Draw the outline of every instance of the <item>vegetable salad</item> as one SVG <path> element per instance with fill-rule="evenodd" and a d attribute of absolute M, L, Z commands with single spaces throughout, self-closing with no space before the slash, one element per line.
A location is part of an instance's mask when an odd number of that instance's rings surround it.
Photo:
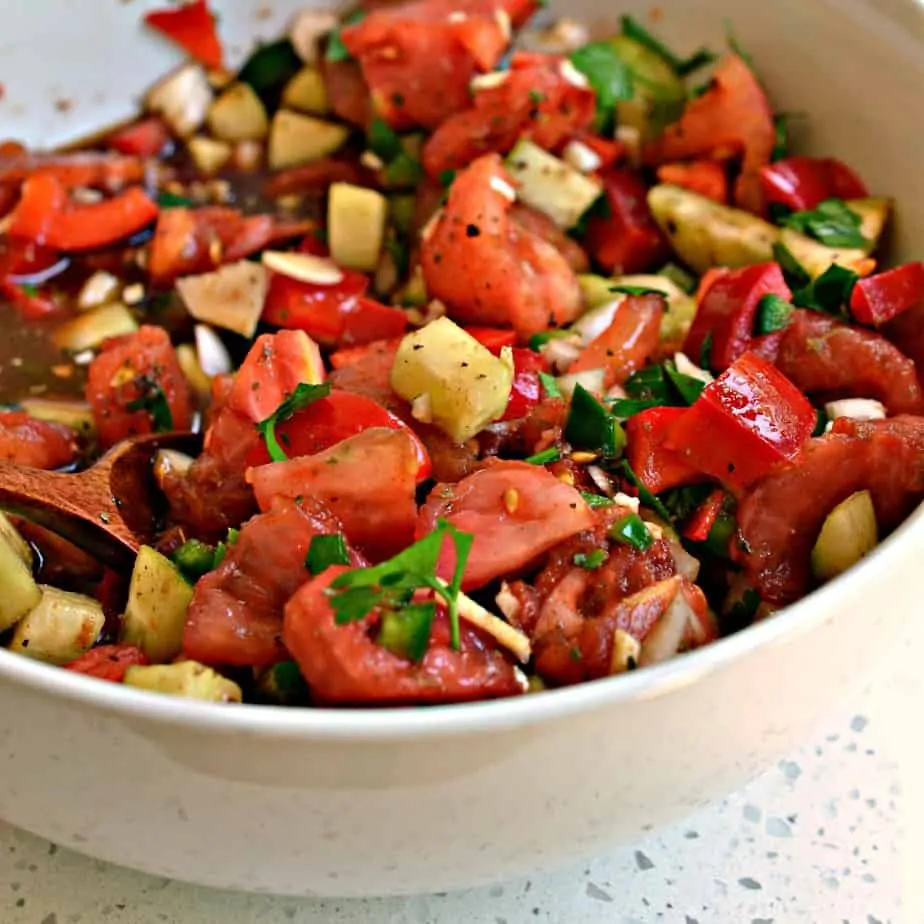
<path fill-rule="evenodd" d="M 0 514 L 0 633 L 9 650 L 106 681 L 195 699 L 322 707 L 424 705 L 516 696 L 646 668 L 764 619 L 852 567 L 909 514 L 924 493 L 924 263 L 885 266 L 878 249 L 893 207 L 842 160 L 790 151 L 787 127 L 749 55 L 730 34 L 726 48 L 673 51 L 631 16 L 614 35 L 592 38 L 582 22 L 550 19 L 533 0 L 373 0 L 344 17 L 307 9 L 280 40 L 257 48 L 238 72 L 225 68 L 218 17 L 200 0 L 147 14 L 147 27 L 185 50 L 189 60 L 150 89 L 138 118 L 70 151 L 31 151 L 11 140 L 0 145 L 0 309 L 7 331 L 0 370 L 0 458 L 25 466 L 76 471 L 131 435 L 194 429 L 203 435 L 199 456 L 161 450 L 152 473 L 164 512 L 155 545 L 141 547 L 130 575 L 116 572 L 31 521 Z"/>

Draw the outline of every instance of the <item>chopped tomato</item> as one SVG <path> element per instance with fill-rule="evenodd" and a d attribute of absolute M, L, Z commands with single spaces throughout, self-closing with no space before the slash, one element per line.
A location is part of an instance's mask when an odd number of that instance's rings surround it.
<path fill-rule="evenodd" d="M 46 294 L 42 289 L 36 289 L 32 291 L 23 286 L 5 282 L 0 282 L 0 295 L 12 305 L 23 319 L 30 321 L 42 320 L 61 312 L 65 306 L 64 300 L 56 300 L 54 296 Z"/>
<path fill-rule="evenodd" d="M 115 132 L 109 136 L 106 143 L 111 148 L 122 154 L 146 158 L 154 158 L 162 155 L 171 143 L 170 130 L 161 118 L 153 116 L 135 122 Z"/>
<path fill-rule="evenodd" d="M 516 334 L 512 330 L 482 327 L 467 327 L 466 332 L 494 354 L 498 356 L 504 347 L 513 347 L 516 342 Z"/>
<path fill-rule="evenodd" d="M 264 187 L 265 195 L 270 198 L 277 198 L 287 195 L 326 190 L 332 183 L 342 182 L 354 185 L 369 185 L 370 178 L 367 172 L 359 165 L 351 161 L 332 158 L 325 158 L 275 173 L 268 178 Z"/>
<path fill-rule="evenodd" d="M 764 296 L 770 294 L 778 296 L 788 302 L 793 296 L 777 263 L 763 263 L 737 269 L 710 269 L 709 280 L 704 279 L 698 299 L 698 309 L 684 344 L 684 352 L 689 356 L 703 359 L 712 371 L 721 372 L 747 351 L 755 347 L 755 319 L 759 303 Z M 763 336 L 770 337 L 778 344 L 781 334 Z"/>
<path fill-rule="evenodd" d="M 539 373 L 548 370 L 547 362 L 541 354 L 529 349 L 515 348 L 513 352 L 514 368 L 514 378 L 506 410 L 502 420 L 521 420 L 542 400 L 542 389 Z"/>
<path fill-rule="evenodd" d="M 95 647 L 63 667 L 68 670 L 98 679 L 121 684 L 129 667 L 149 664 L 147 656 L 137 646 L 126 644 L 111 644 Z"/>
<path fill-rule="evenodd" d="M 795 211 L 812 210 L 828 198 L 852 199 L 868 197 L 867 187 L 853 170 L 835 158 L 815 158 L 803 156 L 796 156 L 780 160 L 761 168 L 760 174 L 763 191 L 767 202 L 781 204 Z"/>
<path fill-rule="evenodd" d="M 689 465 L 734 487 L 740 488 L 752 483 L 767 473 L 775 463 L 794 459 L 815 428 L 817 414 L 803 394 L 771 364 L 752 353 L 745 353 L 717 379 L 706 387 L 697 401 L 680 416 L 668 435 L 666 446 L 680 455 Z"/>
<path fill-rule="evenodd" d="M 584 242 L 597 263 L 609 273 L 618 275 L 644 272 L 668 260 L 669 250 L 647 204 L 647 187 L 637 173 L 628 169 L 614 167 L 601 173 L 600 177 L 603 181 L 606 210 L 605 216 L 594 216 L 588 223 Z"/>
<path fill-rule="evenodd" d="M 684 188 L 724 205 L 727 204 L 729 195 L 728 180 L 724 165 L 714 160 L 698 160 L 688 163 L 680 163 L 666 164 L 658 168 L 657 175 L 659 182 Z"/>
<path fill-rule="evenodd" d="M 25 238 L 59 251 L 78 251 L 96 249 L 122 240 L 151 224 L 158 215 L 157 205 L 139 188 L 131 188 L 111 199 L 92 204 L 76 204 L 69 199 L 66 187 L 52 174 L 39 173 L 24 182 L 20 200 L 13 212 L 9 232 L 12 236 Z"/>
<path fill-rule="evenodd" d="M 276 426 L 277 439 L 291 458 L 317 454 L 334 446 L 344 440 L 371 428 L 388 428 L 405 432 L 414 442 L 418 463 L 418 481 L 424 481 L 430 475 L 430 463 L 426 449 L 411 429 L 398 417 L 367 397 L 335 389 L 329 396 L 319 399 Z M 262 441 L 247 456 L 247 466 L 262 466 L 272 461 Z"/>
<path fill-rule="evenodd" d="M 924 262 L 912 262 L 858 281 L 851 292 L 850 309 L 854 319 L 861 323 L 873 325 L 884 324 L 919 304 L 924 303 Z"/>
<path fill-rule="evenodd" d="M 377 562 L 392 556 L 412 542 L 417 511 L 415 496 L 422 469 L 420 444 L 406 428 L 368 428 L 316 454 L 249 469 L 248 476 L 261 509 L 268 510 L 277 498 L 309 497 L 325 505 L 342 523 L 349 542 Z"/>
<path fill-rule="evenodd" d="M 391 339 L 374 341 L 370 343 L 357 346 L 345 347 L 330 354 L 328 360 L 333 370 L 338 370 L 357 362 L 371 355 L 376 355 L 384 353 L 389 353 L 393 356 L 400 343 L 400 337 Z"/>
<path fill-rule="evenodd" d="M 509 24 L 523 22 L 534 9 L 533 0 L 421 0 L 414 2 L 375 9 L 360 21 L 342 29 L 341 38 L 350 55 L 359 61 L 366 82 L 370 88 L 375 110 L 394 128 L 403 129 L 419 126 L 435 128 L 449 116 L 467 107 L 470 101 L 469 82 L 478 71 L 489 70 L 499 61 L 509 42 Z M 506 26 L 500 15 L 506 15 Z"/>
<path fill-rule="evenodd" d="M 810 395 L 820 395 L 826 398 L 849 397 L 875 398 L 881 401 L 891 414 L 924 414 L 924 394 L 913 362 L 881 335 L 871 331 L 845 325 L 830 317 L 798 308 L 784 334 L 777 362 L 780 369 L 800 389 Z"/>
<path fill-rule="evenodd" d="M 502 191 L 513 186 L 497 155 L 484 156 L 458 175 L 450 190 L 448 202 L 436 226 L 421 245 L 421 263 L 429 295 L 446 302 L 451 317 L 463 324 L 513 327 L 521 338 L 571 322 L 581 308 L 581 293 L 574 273 L 556 248 L 509 219 L 511 199 Z"/>
<path fill-rule="evenodd" d="M 178 6 L 146 13 L 144 19 L 149 26 L 164 35 L 185 50 L 190 56 L 210 69 L 221 69 L 223 60 L 223 50 L 217 35 L 215 15 L 209 10 L 206 0 L 192 0 Z"/>
<path fill-rule="evenodd" d="M 708 496 L 697 508 L 684 525 L 683 532 L 684 538 L 696 542 L 706 542 L 725 505 L 727 496 L 724 490 L 720 488 L 711 492 Z"/>
<path fill-rule="evenodd" d="M 760 170 L 769 163 L 776 139 L 772 112 L 763 89 L 748 64 L 739 55 L 729 54 L 719 64 L 705 93 L 689 102 L 680 120 L 666 129 L 662 136 L 646 145 L 644 152 L 645 162 L 650 165 L 714 156 L 717 152 L 730 150 L 742 156 L 741 172 L 735 185 L 734 200 L 738 206 L 754 212 L 761 212 L 765 203 Z"/>
<path fill-rule="evenodd" d="M 341 119 L 356 126 L 363 128 L 368 127 L 373 115 L 369 89 L 359 65 L 355 60 L 331 61 L 325 58 L 319 63 L 331 111 Z"/>
<path fill-rule="evenodd" d="M 924 382 L 924 300 L 885 324 L 881 331 L 886 338 L 900 349 L 902 353 L 914 361 L 920 377 Z"/>
<path fill-rule="evenodd" d="M 87 187 L 115 191 L 132 184 L 144 182 L 149 163 L 139 157 L 119 155 L 115 153 L 86 151 L 66 154 L 14 153 L 7 155 L 0 154 L 0 184 L 18 184 L 35 175 L 50 175 L 66 188 Z"/>
<path fill-rule="evenodd" d="M 494 643 L 463 622 L 461 626 L 461 651 L 451 649 L 448 623 L 444 609 L 440 609 L 432 626 L 428 649 L 421 661 L 416 664 L 389 651 L 373 639 L 381 615 L 375 611 L 363 619 L 341 625 L 336 622 L 329 595 L 330 584 L 346 570 L 342 565 L 327 569 L 300 589 L 285 608 L 284 641 L 318 701 L 330 705 L 392 704 L 400 705 L 459 702 L 515 695 L 524 692 L 514 668 Z"/>
<path fill-rule="evenodd" d="M 38 420 L 21 411 L 0 411 L 0 460 L 42 469 L 56 469 L 71 465 L 79 455 L 75 431 L 60 424 Z"/>
<path fill-rule="evenodd" d="M 271 416 L 288 396 L 302 383 L 317 383 L 323 380 L 324 368 L 317 345 L 301 330 L 284 330 L 274 334 L 263 334 L 256 339 L 235 376 L 227 398 L 227 406 L 251 420 L 254 424 L 262 422 Z"/>
<path fill-rule="evenodd" d="M 340 525 L 328 511 L 310 499 L 280 502 L 267 512 L 257 515 L 243 525 L 236 541 L 228 546 L 225 558 L 218 568 L 208 573 L 196 584 L 183 634 L 183 652 L 188 657 L 206 664 L 263 667 L 288 658 L 282 642 L 282 610 L 291 596 L 310 576 L 304 562 L 311 540 L 317 535 L 339 533 Z M 355 555 L 354 564 L 358 566 L 365 562 Z"/>
<path fill-rule="evenodd" d="M 584 248 L 564 231 L 548 216 L 537 210 L 518 202 L 510 209 L 509 217 L 523 229 L 541 238 L 555 247 L 575 273 L 587 273 L 590 267 L 590 261 Z"/>
<path fill-rule="evenodd" d="M 924 446 L 924 421 L 917 417 L 898 417 L 880 421 L 861 422 L 839 419 L 832 432 L 809 442 L 791 467 L 775 469 L 747 492 L 738 505 L 738 533 L 741 541 L 732 543 L 732 556 L 742 566 L 750 584 L 767 601 L 781 606 L 799 599 L 811 588 L 810 555 L 825 519 L 835 506 L 857 491 L 865 489 L 872 493 L 878 525 L 883 535 L 898 525 L 919 501 L 924 487 L 924 468 L 920 465 Z"/>
<path fill-rule="evenodd" d="M 676 487 L 701 481 L 702 477 L 699 471 L 693 467 L 678 453 L 665 446 L 673 427 L 686 412 L 686 408 L 654 407 L 643 411 L 629 418 L 624 425 L 627 438 L 626 457 L 633 471 L 649 491 L 654 494 Z"/>
<path fill-rule="evenodd" d="M 163 328 L 144 325 L 136 332 L 103 349 L 90 365 L 85 397 L 91 406 L 101 445 L 105 448 L 133 435 L 147 434 L 159 430 L 188 430 L 192 422 L 192 405 L 188 383 L 180 367 L 168 334 Z"/>
<path fill-rule="evenodd" d="M 635 372 L 641 369 L 657 350 L 659 342 L 661 321 L 665 308 L 665 299 L 658 295 L 627 295 L 618 307 L 608 328 L 584 348 L 569 370 L 573 373 L 602 368 L 606 371 L 605 387 L 623 383 Z"/>
<path fill-rule="evenodd" d="M 592 513 L 578 492 L 542 467 L 514 461 L 500 461 L 478 471 L 455 484 L 438 484 L 421 510 L 417 526 L 418 539 L 435 529 L 439 519 L 445 519 L 460 530 L 475 535 L 474 543 L 467 562 L 463 584 L 464 589 L 478 589 L 496 578 L 524 570 L 561 541 L 593 525 Z M 439 575 L 447 580 L 453 575 L 454 551 L 447 546 L 440 561 Z"/>
<path fill-rule="evenodd" d="M 570 83 L 561 72 L 562 59 L 548 56 L 527 66 L 511 68 L 500 85 L 475 89 L 473 100 L 461 111 L 444 120 L 424 145 L 422 160 L 427 173 L 436 180 L 445 171 L 463 168 L 480 156 L 490 153 L 506 154 L 520 138 L 528 138 L 547 150 L 559 149 L 570 137 L 590 127 L 597 109 L 593 90 Z"/>

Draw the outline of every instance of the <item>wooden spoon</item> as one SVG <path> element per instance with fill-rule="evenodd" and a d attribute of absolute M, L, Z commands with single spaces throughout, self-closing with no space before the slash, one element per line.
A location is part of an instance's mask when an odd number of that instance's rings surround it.
<path fill-rule="evenodd" d="M 201 446 L 201 437 L 188 431 L 135 437 L 116 445 L 91 467 L 78 473 L 52 472 L 0 461 L 0 508 L 33 521 L 64 537 L 102 562 L 117 569 L 130 568 L 140 546 L 155 539 L 159 501 L 153 473 L 154 456 L 159 449 L 173 449 L 195 454 Z"/>

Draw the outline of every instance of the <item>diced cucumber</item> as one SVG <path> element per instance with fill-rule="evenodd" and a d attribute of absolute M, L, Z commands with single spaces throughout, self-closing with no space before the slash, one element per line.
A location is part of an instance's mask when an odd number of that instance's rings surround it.
<path fill-rule="evenodd" d="M 98 601 L 85 595 L 65 591 L 45 585 L 39 585 L 40 601 L 17 624 L 10 645 L 10 650 L 34 659 L 58 665 L 66 664 L 88 651 L 96 641 L 104 626 L 105 618 L 102 607 Z M 8 597 L 10 591 L 4 586 L 4 598 Z"/>
<path fill-rule="evenodd" d="M 271 169 L 277 170 L 295 166 L 323 158 L 333 153 L 344 144 L 349 135 L 349 130 L 344 126 L 285 109 L 280 109 L 273 118 L 269 137 L 268 162 Z"/>
<path fill-rule="evenodd" d="M 248 83 L 238 82 L 226 89 L 210 106 L 207 119 L 209 129 L 217 139 L 228 142 L 259 141 L 266 137 L 269 127 L 269 123 L 266 110 L 260 98 Z"/>
<path fill-rule="evenodd" d="M 283 105 L 291 109 L 311 114 L 324 115 L 329 112 L 328 98 L 324 80 L 319 70 L 310 66 L 306 66 L 299 71 L 289 82 L 283 91 L 282 100 Z"/>
<path fill-rule="evenodd" d="M 14 625 L 40 603 L 42 596 L 41 590 L 32 575 L 33 558 L 31 548 L 4 514 L 0 513 L 0 589 L 0 631 L 5 631 Z"/>
<path fill-rule="evenodd" d="M 599 181 L 580 172 L 530 141 L 523 139 L 516 144 L 507 158 L 506 166 L 519 185 L 518 192 L 519 198 L 528 205 L 544 213 L 563 229 L 571 229 L 601 194 L 602 187 Z"/>
<path fill-rule="evenodd" d="M 152 548 L 141 546 L 132 573 L 122 632 L 122 641 L 139 646 L 153 664 L 167 662 L 178 656 L 182 646 L 182 635 L 193 590 L 172 562 Z"/>
<path fill-rule="evenodd" d="M 74 430 L 83 436 L 89 436 L 95 432 L 95 423 L 88 403 L 80 400 L 33 398 L 25 398 L 20 403 L 22 410 L 36 419 L 64 425 Z"/>
<path fill-rule="evenodd" d="M 617 124 L 637 129 L 645 141 L 655 138 L 661 134 L 666 126 L 677 120 L 683 112 L 687 97 L 685 86 L 668 62 L 659 54 L 637 41 L 624 35 L 618 35 L 608 40 L 621 60 L 626 64 L 632 76 L 633 94 L 632 99 L 616 102 Z"/>
<path fill-rule="evenodd" d="M 124 683 L 129 686 L 154 692 L 201 700 L 220 702 L 242 702 L 242 691 L 237 684 L 198 662 L 192 661 L 183 661 L 173 664 L 130 667 L 125 674 Z"/>
<path fill-rule="evenodd" d="M 831 580 L 849 569 L 878 545 L 878 528 L 874 506 L 869 491 L 863 490 L 854 493 L 834 508 L 825 520 L 811 555 L 812 570 L 816 578 L 821 581 Z"/>
<path fill-rule="evenodd" d="M 229 330 L 249 338 L 253 336 L 263 309 L 269 282 L 269 274 L 263 265 L 246 260 L 226 265 L 210 273 L 184 277 L 177 281 L 176 287 L 190 315 L 198 321 Z"/>
<path fill-rule="evenodd" d="M 513 381 L 512 359 L 509 355 L 498 358 L 448 318 L 443 317 L 404 337 L 397 351 L 390 379 L 393 390 L 412 403 L 415 416 L 423 422 L 432 422 L 460 444 L 502 416 L 506 408 Z"/>
<path fill-rule="evenodd" d="M 747 212 L 725 206 L 692 192 L 672 185 L 663 184 L 652 187 L 648 194 L 648 203 L 655 219 L 671 243 L 678 256 L 698 274 L 717 266 L 739 267 L 773 260 L 773 246 L 780 238 L 780 229 Z"/>
<path fill-rule="evenodd" d="M 413 224 L 416 207 L 416 195 L 407 193 L 393 193 L 389 198 L 391 222 L 398 233 L 402 235 L 410 235 Z"/>
<path fill-rule="evenodd" d="M 178 137 L 184 138 L 192 134 L 204 124 L 213 96 L 212 90 L 205 71 L 198 63 L 189 62 L 164 78 L 149 91 L 145 100 L 145 107 L 148 111 L 160 114 Z"/>
<path fill-rule="evenodd" d="M 52 336 L 55 343 L 60 349 L 76 353 L 95 348 L 107 339 L 135 332 L 139 328 L 136 319 L 125 305 L 120 303 L 112 303 L 80 314 L 56 328 Z"/>
<path fill-rule="evenodd" d="M 837 265 L 854 270 L 860 269 L 867 259 L 866 250 L 857 248 L 836 248 L 830 247 L 808 236 L 788 228 L 782 228 L 780 234 L 780 242 L 813 279 L 820 276 L 833 265 Z"/>
<path fill-rule="evenodd" d="M 871 198 L 848 200 L 847 204 L 850 209 L 859 215 L 861 219 L 860 232 L 869 243 L 865 250 L 867 254 L 874 252 L 881 239 L 890 216 L 893 204 L 890 198 Z"/>
<path fill-rule="evenodd" d="M 233 148 L 229 142 L 205 136 L 193 136 L 187 143 L 188 150 L 199 172 L 207 176 L 211 176 L 217 173 L 229 163 L 233 154 Z"/>
<path fill-rule="evenodd" d="M 378 264 L 382 248 L 388 211 L 388 200 L 379 192 L 347 183 L 339 182 L 331 184 L 328 200 L 328 240 L 332 259 L 341 266 L 366 272 L 372 272 Z"/>

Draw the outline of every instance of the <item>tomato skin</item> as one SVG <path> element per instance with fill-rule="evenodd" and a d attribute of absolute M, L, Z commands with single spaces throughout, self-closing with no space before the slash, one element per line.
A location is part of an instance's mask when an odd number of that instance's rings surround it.
<path fill-rule="evenodd" d="M 665 445 L 674 426 L 686 412 L 685 408 L 658 407 L 645 410 L 629 418 L 624 425 L 627 438 L 626 456 L 632 469 L 648 490 L 656 494 L 674 487 L 695 483 L 702 480 L 700 472 L 685 461 L 682 456 Z"/>
<path fill-rule="evenodd" d="M 308 496 L 323 504 L 339 519 L 350 542 L 375 562 L 384 560 L 412 543 L 417 510 L 415 496 L 420 473 L 420 444 L 406 429 L 370 428 L 315 454 L 249 469 L 247 475 L 261 509 L 269 510 L 277 498 L 294 498 Z"/>
<path fill-rule="evenodd" d="M 512 330 L 483 327 L 466 327 L 466 332 L 489 350 L 495 355 L 499 355 L 503 347 L 513 347 L 516 342 L 516 334 Z"/>
<path fill-rule="evenodd" d="M 850 309 L 855 320 L 864 324 L 881 325 L 924 302 L 924 262 L 911 262 L 858 281 L 851 292 Z"/>
<path fill-rule="evenodd" d="M 830 198 L 853 199 L 864 198 L 869 195 L 867 187 L 854 171 L 838 159 L 797 156 L 786 158 L 761 168 L 760 175 L 763 191 L 767 202 L 781 204 L 795 211 L 812 210 L 825 200 Z"/>
<path fill-rule="evenodd" d="M 723 149 L 730 149 L 743 154 L 741 172 L 734 189 L 734 201 L 737 206 L 760 213 L 765 205 L 760 170 L 769 163 L 776 140 L 772 112 L 763 89 L 749 66 L 739 55 L 729 54 L 718 64 L 708 90 L 704 94 L 688 103 L 679 121 L 668 127 L 660 138 L 646 145 L 643 156 L 646 164 L 654 166 L 670 162 L 709 157 Z"/>
<path fill-rule="evenodd" d="M 633 373 L 641 369 L 657 350 L 659 345 L 661 320 L 664 313 L 665 300 L 658 295 L 628 295 L 618 307 L 609 327 L 584 348 L 568 371 L 574 373 L 601 368 L 606 370 L 605 387 L 624 383 Z"/>
<path fill-rule="evenodd" d="M 237 541 L 229 546 L 224 561 L 196 583 L 183 635 L 183 652 L 188 657 L 210 665 L 266 667 L 288 657 L 281 638 L 283 608 L 290 597 L 311 576 L 303 564 L 313 536 L 340 532 L 340 525 L 327 509 L 305 497 L 301 502 L 281 501 L 266 512 L 254 517 L 242 526 Z M 364 560 L 354 555 L 354 566 L 364 565 Z"/>
<path fill-rule="evenodd" d="M 825 397 L 866 397 L 879 399 L 891 414 L 924 414 L 924 393 L 913 362 L 881 335 L 875 332 L 845 325 L 830 317 L 803 309 L 796 309 L 784 333 L 777 361 L 778 367 L 795 385 L 808 394 L 819 394 Z"/>
<path fill-rule="evenodd" d="M 264 187 L 264 192 L 268 198 L 278 198 L 286 195 L 303 193 L 309 190 L 326 190 L 333 182 L 343 182 L 355 185 L 367 185 L 368 175 L 359 165 L 349 161 L 332 158 L 326 158 L 292 168 L 284 169 L 275 173 L 268 178 Z"/>
<path fill-rule="evenodd" d="M 711 335 L 711 345 L 708 357 L 710 370 L 720 373 L 755 345 L 754 326 L 758 303 L 766 294 L 774 294 L 789 302 L 792 294 L 777 263 L 763 263 L 737 269 L 712 269 L 702 283 L 697 312 L 684 344 L 684 352 L 690 357 L 699 358 L 708 339 Z"/>
<path fill-rule="evenodd" d="M 684 525 L 683 534 L 684 538 L 696 542 L 706 542 L 713 527 L 721 514 L 726 498 L 725 491 L 719 488 L 712 492 L 693 513 Z"/>
<path fill-rule="evenodd" d="M 518 420 L 524 418 L 542 400 L 542 388 L 538 373 L 548 371 L 547 363 L 543 355 L 529 349 L 513 348 L 514 378 L 506 410 L 501 420 Z"/>
<path fill-rule="evenodd" d="M 319 61 L 331 111 L 344 121 L 363 128 L 368 126 L 373 116 L 373 110 L 368 86 L 359 65 L 355 60 L 337 61 L 328 61 L 326 57 Z"/>
<path fill-rule="evenodd" d="M 554 246 L 575 273 L 587 273 L 590 268 L 590 261 L 586 252 L 582 246 L 559 227 L 544 213 L 518 202 L 514 204 L 509 213 L 510 218 L 524 230 L 543 239 Z"/>
<path fill-rule="evenodd" d="M 532 2 L 520 0 L 422 0 L 374 10 L 361 21 L 342 29 L 341 38 L 351 56 L 358 60 L 372 97 L 374 108 L 394 129 L 406 129 L 416 125 L 434 129 L 451 114 L 467 107 L 470 99 L 469 82 L 478 70 L 488 70 L 495 65 L 508 45 L 509 38 L 495 13 L 499 9 L 505 11 L 513 23 L 522 21 L 535 8 Z M 440 61 L 440 67 L 431 66 L 434 61 Z"/>
<path fill-rule="evenodd" d="M 767 601 L 781 606 L 799 599 L 812 587 L 810 555 L 823 523 L 830 511 L 854 492 L 865 489 L 871 491 L 878 524 L 883 535 L 898 525 L 919 501 L 924 487 L 924 421 L 917 417 L 901 416 L 885 420 L 862 422 L 838 418 L 832 432 L 810 441 L 792 466 L 775 469 L 755 485 L 740 499 L 737 513 L 739 541 L 731 544 L 733 559 L 742 566 L 749 583 Z"/>
<path fill-rule="evenodd" d="M 146 158 L 155 158 L 160 156 L 171 143 L 171 134 L 163 119 L 153 116 L 135 122 L 117 131 L 108 137 L 105 144 L 122 154 Z"/>
<path fill-rule="evenodd" d="M 605 217 L 594 217 L 588 222 L 585 244 L 590 252 L 603 269 L 612 274 L 631 274 L 643 272 L 668 259 L 669 250 L 647 204 L 647 187 L 639 175 L 632 170 L 614 167 L 601 173 L 609 215 Z"/>
<path fill-rule="evenodd" d="M 263 334 L 256 339 L 235 376 L 227 397 L 227 406 L 246 417 L 254 424 L 260 423 L 272 415 L 284 400 L 295 391 L 299 384 L 323 381 L 324 368 L 317 345 L 302 330 L 283 330 L 273 334 Z"/>
<path fill-rule="evenodd" d="M 209 9 L 206 0 L 193 0 L 180 6 L 146 13 L 144 19 L 149 26 L 161 33 L 181 47 L 192 57 L 210 69 L 221 69 L 223 59 L 223 50 L 216 31 L 216 21 Z"/>
<path fill-rule="evenodd" d="M 445 519 L 461 531 L 472 533 L 475 537 L 462 585 L 465 590 L 476 589 L 499 577 L 524 569 L 558 543 L 593 524 L 592 513 L 578 492 L 542 467 L 514 461 L 499 461 L 472 474 L 453 485 L 438 484 L 420 511 L 416 532 L 418 539 L 434 530 L 439 519 Z M 451 578 L 454 565 L 454 551 L 446 546 L 438 568 L 439 575 L 445 579 Z M 509 504 L 510 491 L 515 492 L 515 504 Z"/>
<path fill-rule="evenodd" d="M 0 460 L 47 470 L 65 467 L 76 461 L 78 454 L 76 434 L 69 428 L 59 424 L 38 420 L 21 411 L 0 411 Z"/>
<path fill-rule="evenodd" d="M 94 647 L 78 658 L 63 666 L 67 670 L 113 683 L 121 683 L 129 667 L 146 665 L 150 663 L 145 654 L 136 646 L 127 644 L 112 644 Z"/>
<path fill-rule="evenodd" d="M 131 436 L 154 432 L 154 423 L 148 409 L 130 410 L 128 405 L 150 394 L 152 388 L 161 391 L 170 411 L 173 430 L 188 430 L 192 421 L 192 401 L 188 383 L 180 367 L 168 335 L 162 328 L 145 325 L 136 332 L 104 348 L 90 364 L 85 396 L 91 406 L 101 446 L 108 447 Z"/>
<path fill-rule="evenodd" d="M 431 465 L 426 449 L 414 432 L 399 418 L 369 398 L 344 391 L 332 391 L 330 395 L 313 403 L 276 427 L 277 438 L 290 458 L 313 455 L 329 449 L 344 440 L 371 428 L 383 428 L 399 430 L 407 434 L 414 443 L 418 466 L 418 482 L 429 478 Z M 268 464 L 272 461 L 264 444 L 261 440 L 247 456 L 247 465 L 254 467 Z"/>
<path fill-rule="evenodd" d="M 415 664 L 388 651 L 370 637 L 380 618 L 376 611 L 360 621 L 340 625 L 336 623 L 327 592 L 332 582 L 348 569 L 335 565 L 303 586 L 286 605 L 283 632 L 286 646 L 298 663 L 315 699 L 329 705 L 387 705 L 461 702 L 517 695 L 523 692 L 513 667 L 496 647 L 463 622 L 461 626 L 461 651 L 449 647 L 448 621 L 443 610 L 439 610 L 432 626 L 429 648 L 421 661 Z"/>
<path fill-rule="evenodd" d="M 699 399 L 679 417 L 668 435 L 665 445 L 680 455 L 689 465 L 733 487 L 742 488 L 764 476 L 776 462 L 793 460 L 810 436 L 816 424 L 816 412 L 800 390 L 771 364 L 753 353 L 746 353 L 718 378 L 704 389 Z"/>
<path fill-rule="evenodd" d="M 716 160 L 698 160 L 688 163 L 665 164 L 657 169 L 657 177 L 659 182 L 684 188 L 724 205 L 728 203 L 729 194 L 728 181 L 724 166 Z"/>
<path fill-rule="evenodd" d="M 358 346 L 344 347 L 328 355 L 328 361 L 335 372 L 345 367 L 359 362 L 368 357 L 386 354 L 394 355 L 400 343 L 400 337 L 386 340 L 379 340 Z"/>
<path fill-rule="evenodd" d="M 489 153 L 507 154 L 520 138 L 527 138 L 549 151 L 558 149 L 572 136 L 590 127 L 595 115 L 595 93 L 588 88 L 576 87 L 562 76 L 560 57 L 538 56 L 538 60 L 525 66 L 511 67 L 505 81 L 498 86 L 478 89 L 467 107 L 443 121 L 424 145 L 422 160 L 429 177 L 437 180 L 444 171 L 461 169 L 479 157 Z"/>
<path fill-rule="evenodd" d="M 421 263 L 429 295 L 446 302 L 451 317 L 464 325 L 511 326 L 522 340 L 551 326 L 568 324 L 581 308 L 581 292 L 573 271 L 556 248 L 509 219 L 510 200 L 496 188 L 496 183 L 511 185 L 511 179 L 503 168 L 498 154 L 482 157 L 457 176 L 450 189 L 447 205 L 433 230 L 421 244 Z"/>

